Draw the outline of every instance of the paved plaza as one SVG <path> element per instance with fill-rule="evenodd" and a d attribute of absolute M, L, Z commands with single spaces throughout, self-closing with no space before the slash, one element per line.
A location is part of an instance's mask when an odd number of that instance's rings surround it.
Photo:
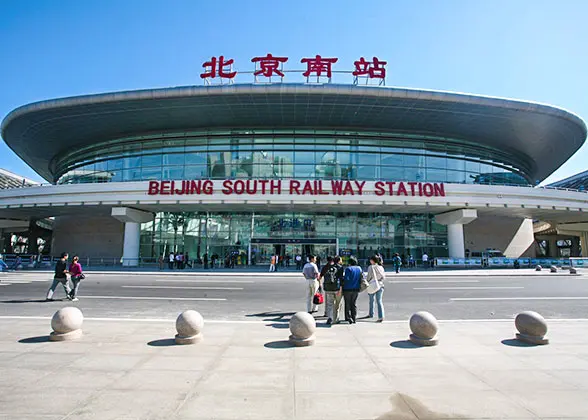
<path fill-rule="evenodd" d="M 550 323 L 550 346 L 527 347 L 514 340 L 513 322 L 441 322 L 438 347 L 416 348 L 407 342 L 408 327 L 406 322 L 391 322 L 379 325 L 368 323 L 318 328 L 315 347 L 289 348 L 286 317 L 268 314 L 266 318 L 253 322 L 210 322 L 205 325 L 203 342 L 190 346 L 173 346 L 174 321 L 139 322 L 130 320 L 106 321 L 85 320 L 83 338 L 75 342 L 47 342 L 49 319 L 0 319 L 0 419 L 296 419 L 511 419 L 564 418 L 586 419 L 588 415 L 588 352 L 587 321 L 554 321 Z"/>

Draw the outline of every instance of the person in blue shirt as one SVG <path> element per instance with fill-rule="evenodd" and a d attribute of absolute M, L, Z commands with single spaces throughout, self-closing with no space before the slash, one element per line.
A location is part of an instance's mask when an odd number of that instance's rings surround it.
<path fill-rule="evenodd" d="M 350 324 L 356 323 L 357 311 L 356 301 L 360 291 L 360 284 L 362 277 L 362 270 L 358 265 L 358 260 L 353 256 L 349 258 L 349 266 L 345 269 L 341 289 L 345 304 L 345 320 Z"/>
<path fill-rule="evenodd" d="M 8 271 L 8 267 L 4 261 L 0 258 L 0 272 L 3 271 Z"/>

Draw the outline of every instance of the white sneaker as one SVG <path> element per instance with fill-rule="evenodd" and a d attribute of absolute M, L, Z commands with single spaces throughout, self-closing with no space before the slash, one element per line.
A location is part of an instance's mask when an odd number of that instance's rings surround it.
<path fill-rule="evenodd" d="M 75 302 L 80 300 L 76 297 L 75 297 L 70 300 Z"/>

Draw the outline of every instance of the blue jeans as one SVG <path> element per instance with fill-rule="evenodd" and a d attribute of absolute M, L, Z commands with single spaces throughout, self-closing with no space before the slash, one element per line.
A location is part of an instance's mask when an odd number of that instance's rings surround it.
<path fill-rule="evenodd" d="M 384 289 L 382 286 L 377 292 L 369 295 L 369 316 L 372 317 L 374 316 L 374 299 L 376 300 L 378 313 L 378 319 L 384 319 L 384 310 L 382 298 L 383 296 Z"/>

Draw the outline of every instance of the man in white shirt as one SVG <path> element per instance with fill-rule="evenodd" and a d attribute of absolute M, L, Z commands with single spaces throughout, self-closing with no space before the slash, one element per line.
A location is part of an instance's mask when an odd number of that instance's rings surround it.
<path fill-rule="evenodd" d="M 423 267 L 426 268 L 428 267 L 428 260 L 429 258 L 427 254 L 425 253 L 423 253 L 422 257 Z"/>
<path fill-rule="evenodd" d="M 313 299 L 319 288 L 320 284 L 318 280 L 319 275 L 319 271 L 317 266 L 315 262 L 316 257 L 311 255 L 309 258 L 309 262 L 306 263 L 303 269 L 303 274 L 307 282 L 307 312 L 312 313 L 317 312 L 317 305 L 313 304 Z"/>

